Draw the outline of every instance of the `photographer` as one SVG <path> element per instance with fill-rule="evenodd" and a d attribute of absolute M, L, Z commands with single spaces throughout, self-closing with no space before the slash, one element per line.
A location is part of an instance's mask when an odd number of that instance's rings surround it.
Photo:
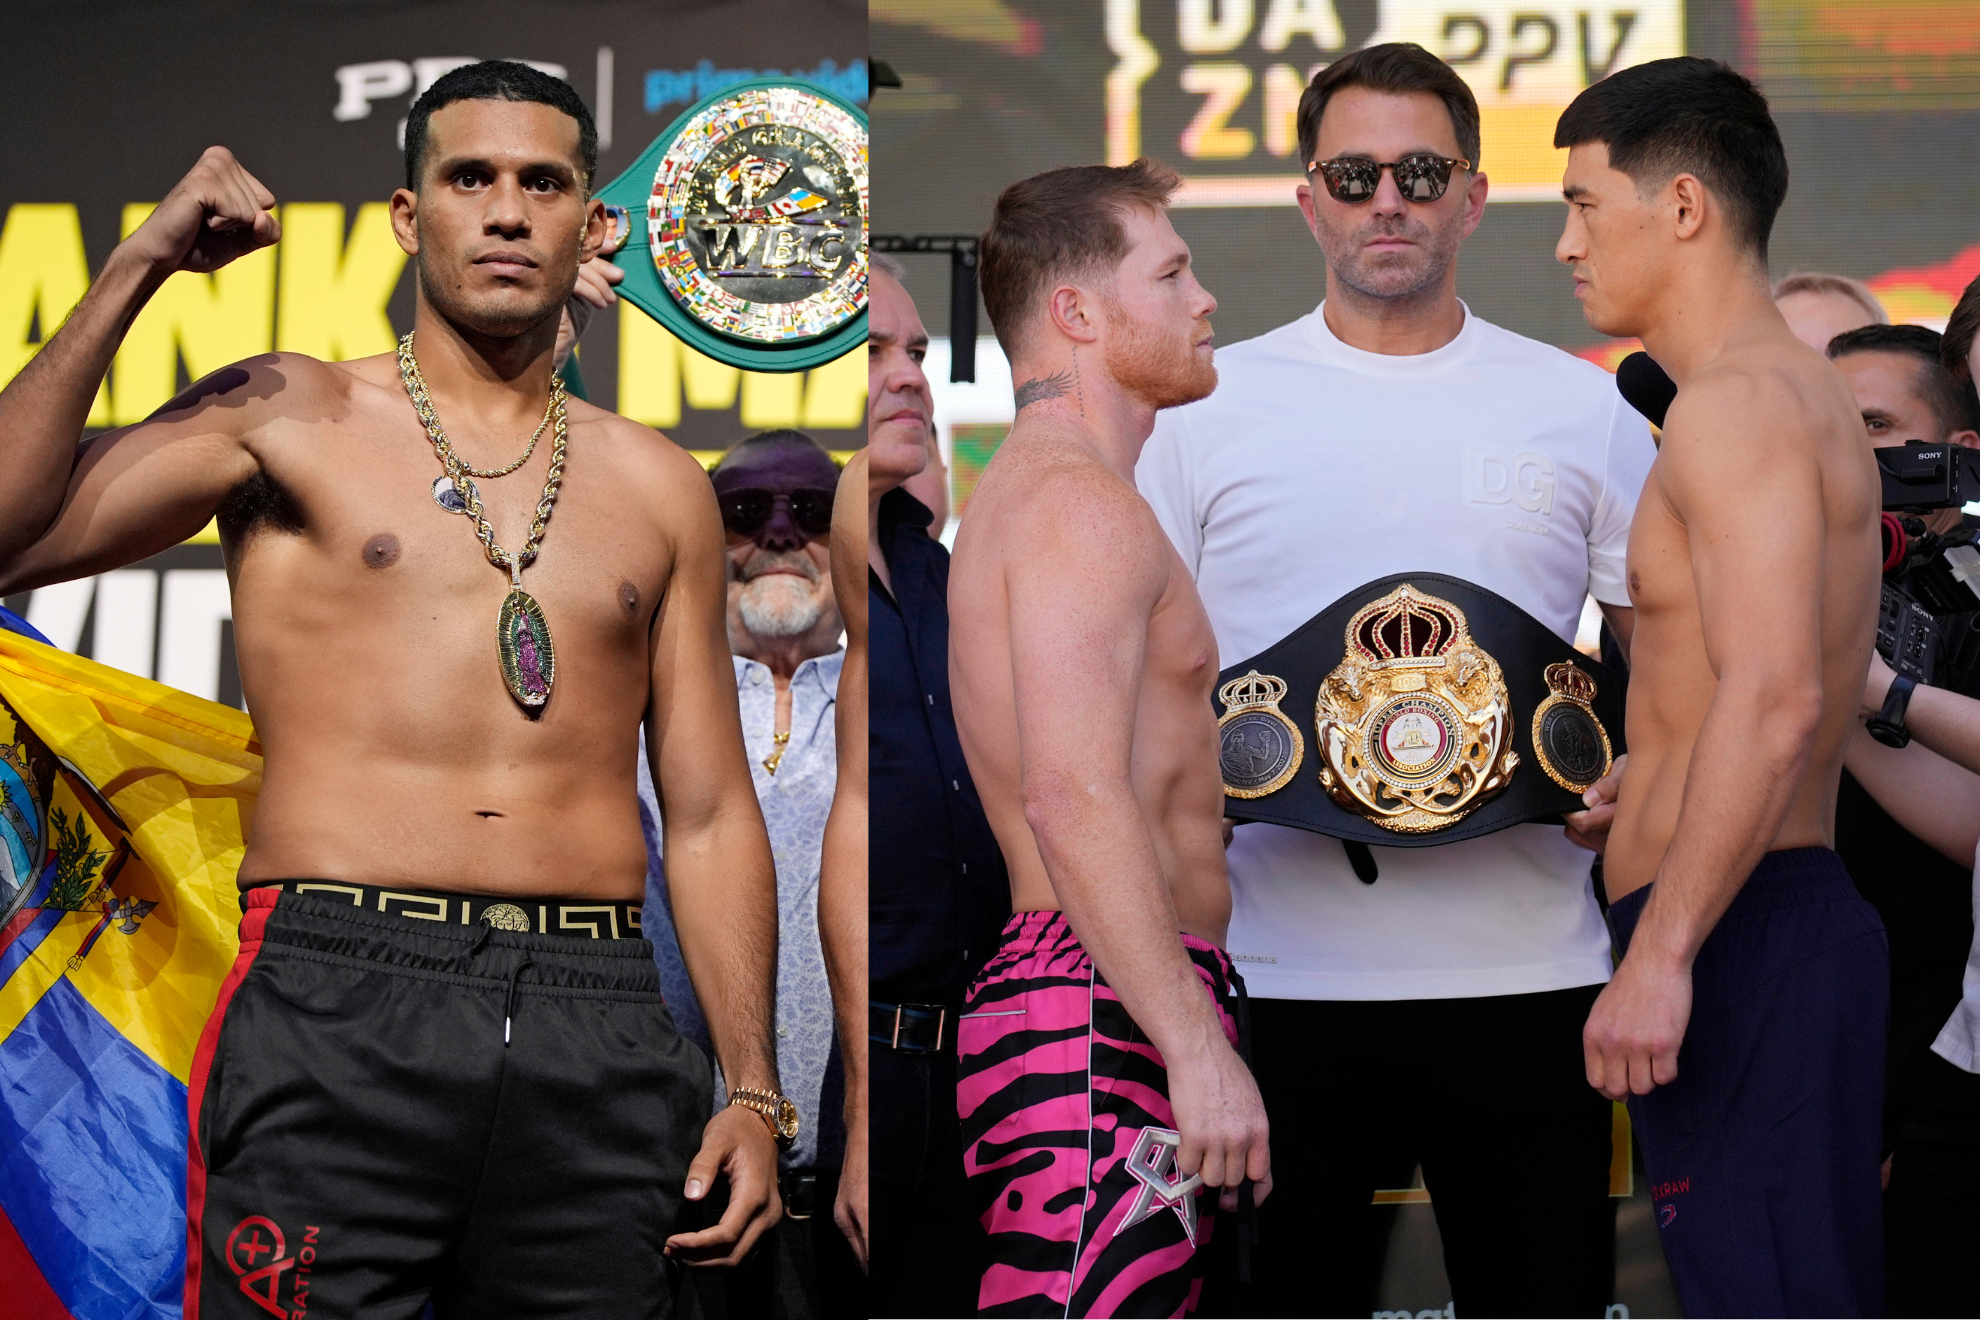
<path fill-rule="evenodd" d="M 1967 939 L 1963 990 L 1935 1025 L 1930 1047 L 1908 1062 L 1908 1108 L 1895 1133 L 1885 1205 L 1887 1314 L 1946 1316 L 1980 1314 L 1980 1275 L 1969 1252 L 1980 1231 L 1980 1207 L 1971 1192 L 1980 1175 L 1980 1026 L 1980 951 L 1972 946 L 1972 907 L 1957 926 Z M 1847 755 L 1848 770 L 1911 836 L 1928 843 L 1946 858 L 1971 865 L 1980 836 L 1980 700 L 1924 685 L 1915 689 L 1901 720 L 1912 741 L 1902 749 L 1881 745 L 1859 729 Z M 1881 713 L 1896 677 L 1880 656 L 1873 656 L 1861 714 L 1872 720 Z M 1893 1020 L 1892 1044 L 1900 1039 L 1900 1022 Z M 1892 965 L 1895 978 L 1899 966 L 1894 939 Z"/>
<path fill-rule="evenodd" d="M 1961 1001 L 1961 972 L 1971 944 L 1972 861 L 1980 820 L 1980 779 L 1923 747 L 1890 748 L 1860 729 L 1849 747 L 1837 805 L 1836 846 L 1862 895 L 1879 909 L 1889 935 L 1892 989 L 1885 1109 L 1887 1304 L 1891 1314 L 1972 1314 L 1976 1273 L 1963 1263 L 1974 1216 L 1966 1190 L 1980 1146 L 1973 1120 L 1980 1084 L 1946 1061 L 1941 1031 Z M 1980 424 L 1970 387 L 1957 386 L 1940 361 L 1940 335 L 1920 326 L 1870 325 L 1835 336 L 1827 351 L 1853 390 L 1873 449 L 1918 443 L 1980 446 Z M 1943 607 L 1948 601 L 1927 582 L 1946 547 L 1971 538 L 1974 523 L 1955 505 L 1912 516 L 1886 576 L 1897 594 Z M 1921 686 L 1910 708 L 1910 725 L 1923 743 L 1980 767 L 1980 701 Z M 1940 641 L 1929 678 L 1943 687 L 1980 695 L 1971 657 L 1974 614 L 1933 610 Z M 1956 742 L 1943 745 L 1917 723 L 1927 706 L 1938 713 L 1941 701 L 1973 709 L 1977 724 L 1962 756 Z M 1865 695 L 1882 707 L 1894 675 L 1878 657 Z M 1974 1064 L 1970 1052 L 1954 1058 L 1963 1069 Z"/>

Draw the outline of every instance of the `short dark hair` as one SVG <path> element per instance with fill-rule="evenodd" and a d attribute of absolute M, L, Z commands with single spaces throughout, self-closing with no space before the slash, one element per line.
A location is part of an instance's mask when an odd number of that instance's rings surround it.
<path fill-rule="evenodd" d="M 1476 171 L 1480 162 L 1480 113 L 1473 91 L 1449 64 L 1413 42 L 1390 42 L 1361 49 L 1320 69 L 1301 96 L 1296 118 L 1300 168 L 1304 169 L 1313 160 L 1320 123 L 1327 104 L 1336 92 L 1357 87 L 1392 95 L 1427 93 L 1439 96 L 1448 111 L 1460 152 Z"/>
<path fill-rule="evenodd" d="M 1662 184 L 1681 171 L 1696 175 L 1724 204 L 1732 237 L 1765 262 L 1772 224 L 1787 193 L 1789 173 L 1783 145 L 1765 99 L 1754 83 L 1721 61 L 1685 56 L 1657 60 L 1620 70 L 1584 89 L 1561 116 L 1552 142 L 1557 149 L 1598 142 L 1607 145 L 1611 167 L 1629 176 L 1641 189 Z"/>
<path fill-rule="evenodd" d="M 461 100 L 501 100 L 547 104 L 573 118 L 578 125 L 582 188 L 588 196 L 597 165 L 597 133 L 590 110 L 568 83 L 525 64 L 503 60 L 488 60 L 458 68 L 437 79 L 416 101 L 407 119 L 404 144 L 406 188 L 416 190 L 428 142 L 428 128 L 431 115 L 439 109 Z"/>
<path fill-rule="evenodd" d="M 1855 353 L 1878 352 L 1909 356 L 1919 363 L 1915 389 L 1920 399 L 1928 405 L 1940 425 L 1940 438 L 1960 430 L 1980 430 L 1980 400 L 1976 400 L 1972 385 L 1959 386 L 1942 361 L 1942 334 L 1919 325 L 1869 325 L 1838 334 L 1827 343 L 1826 354 L 1833 361 Z"/>
<path fill-rule="evenodd" d="M 1956 382 L 1962 382 L 1970 391 L 1975 385 L 1968 360 L 1980 329 L 1980 276 L 1966 286 L 1947 322 L 1941 345 L 1941 361 Z"/>
<path fill-rule="evenodd" d="M 1180 185 L 1180 178 L 1164 164 L 1145 157 L 1124 166 L 1073 166 L 1050 170 L 1012 184 L 1001 192 L 980 242 L 979 283 L 986 308 L 999 341 L 1007 353 L 1014 351 L 1014 336 L 1052 280 L 1102 265 L 1117 266 L 1129 249 L 1120 213 L 1132 207 L 1161 211 Z"/>

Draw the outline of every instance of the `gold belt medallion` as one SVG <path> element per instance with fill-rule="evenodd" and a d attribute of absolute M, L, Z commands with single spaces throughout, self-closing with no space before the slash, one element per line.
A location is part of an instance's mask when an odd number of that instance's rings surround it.
<path fill-rule="evenodd" d="M 1537 759 L 1545 773 L 1559 786 L 1581 794 L 1607 773 L 1613 764 L 1613 751 L 1606 732 L 1591 706 L 1598 689 L 1594 679 L 1571 661 L 1549 665 L 1543 673 L 1551 694 L 1538 705 L 1533 719 L 1532 740 Z"/>
<path fill-rule="evenodd" d="M 1295 723 L 1281 712 L 1278 703 L 1288 691 L 1285 680 L 1253 670 L 1222 685 L 1217 695 L 1227 710 L 1220 720 L 1220 766 L 1227 796 L 1253 800 L 1274 793 L 1292 781 L 1304 757 L 1303 739 Z"/>
<path fill-rule="evenodd" d="M 1406 583 L 1357 612 L 1346 627 L 1346 656 L 1321 684 L 1315 715 L 1321 784 L 1339 805 L 1393 832 L 1419 834 L 1447 828 L 1506 787 L 1520 759 L 1511 746 L 1511 702 L 1499 664 L 1472 639 L 1463 610 Z"/>

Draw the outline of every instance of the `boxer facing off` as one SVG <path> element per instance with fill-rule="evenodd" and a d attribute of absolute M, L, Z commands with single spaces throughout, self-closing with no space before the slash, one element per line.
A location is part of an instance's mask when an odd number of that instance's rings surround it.
<path fill-rule="evenodd" d="M 0 396 L 0 589 L 11 592 L 108 570 L 181 542 L 218 515 L 232 592 L 242 683 L 265 753 L 265 774 L 243 863 L 242 949 L 192 1065 L 186 1316 L 264 1316 L 275 1299 L 268 1225 L 311 1243 L 309 1310 L 411 1320 L 432 1297 L 440 1314 L 665 1316 L 678 1283 L 662 1259 L 735 1263 L 777 1218 L 776 1152 L 763 1116 L 732 1106 L 709 1119 L 709 1062 L 674 1030 L 638 920 L 647 867 L 634 780 L 641 721 L 664 814 L 673 917 L 726 1081 L 745 1105 L 773 1107 L 777 1080 L 768 1022 L 777 923 L 772 860 L 744 753 L 725 623 L 724 536 L 710 482 L 691 457 L 650 430 L 561 394 L 551 364 L 562 309 L 604 234 L 590 114 L 568 85 L 523 65 L 491 60 L 443 76 L 415 104 L 406 130 L 407 185 L 391 198 L 396 236 L 418 266 L 414 331 L 401 353 L 330 364 L 287 352 L 253 358 L 206 377 L 145 421 L 76 445 L 85 417 L 126 326 L 174 270 L 206 272 L 277 240 L 274 199 L 225 149 L 213 148 L 115 252 L 66 324 Z M 731 1190 L 720 1225 L 690 1232 L 693 1207 L 723 1175 Z M 519 577 L 541 620 L 504 607 Z M 474 493 L 486 522 L 461 514 Z"/>
<path fill-rule="evenodd" d="M 1636 617 L 1627 721 L 1629 752 L 1604 861 L 1612 928 L 1625 955 L 1583 1033 L 1590 1082 L 1610 1097 L 1628 1098 L 1644 1149 L 1666 1256 L 1687 1316 L 1880 1314 L 1879 1150 L 1887 978 L 1884 930 L 1831 849 L 1839 770 L 1860 700 L 1879 599 L 1879 484 L 1855 402 L 1840 374 L 1793 335 L 1768 295 L 1766 241 L 1788 182 L 1782 143 L 1758 89 L 1724 64 L 1685 56 L 1624 69 L 1585 90 L 1561 117 L 1554 144 L 1571 148 L 1563 189 L 1570 210 L 1556 256 L 1569 265 L 1590 326 L 1607 335 L 1638 336 L 1679 387 L 1632 526 L 1627 565 Z"/>
<path fill-rule="evenodd" d="M 999 1315 L 1116 1315 L 1182 1315 L 1195 1304 L 1214 1208 L 1235 1209 L 1246 1178 L 1261 1200 L 1270 1188 L 1266 1117 L 1226 1004 L 1236 980 L 1222 947 L 1232 904 L 1222 850 L 1218 732 L 1211 701 L 1218 647 L 1190 576 L 1132 481 L 1136 460 L 1160 410 L 1207 396 L 1216 382 L 1208 317 L 1215 310 L 1165 212 L 1175 174 L 1145 159 L 1124 167 L 1068 167 L 1006 188 L 983 239 L 980 272 L 987 310 L 1013 367 L 1016 423 L 975 489 L 957 539 L 950 581 L 952 698 L 964 752 L 1010 871 L 1013 913 L 1000 947 L 970 990 L 958 1036 L 959 1107 L 972 1200 L 991 1238 L 979 1306 Z"/>

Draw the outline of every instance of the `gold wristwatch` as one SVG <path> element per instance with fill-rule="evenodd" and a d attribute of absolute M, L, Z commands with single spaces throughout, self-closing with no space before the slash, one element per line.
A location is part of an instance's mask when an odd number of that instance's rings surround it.
<path fill-rule="evenodd" d="M 799 1129 L 799 1113 L 793 1101 L 776 1092 L 756 1088 L 738 1087 L 732 1090 L 729 1102 L 731 1106 L 740 1105 L 761 1114 L 769 1123 L 780 1150 L 788 1149 L 794 1141 Z"/>

